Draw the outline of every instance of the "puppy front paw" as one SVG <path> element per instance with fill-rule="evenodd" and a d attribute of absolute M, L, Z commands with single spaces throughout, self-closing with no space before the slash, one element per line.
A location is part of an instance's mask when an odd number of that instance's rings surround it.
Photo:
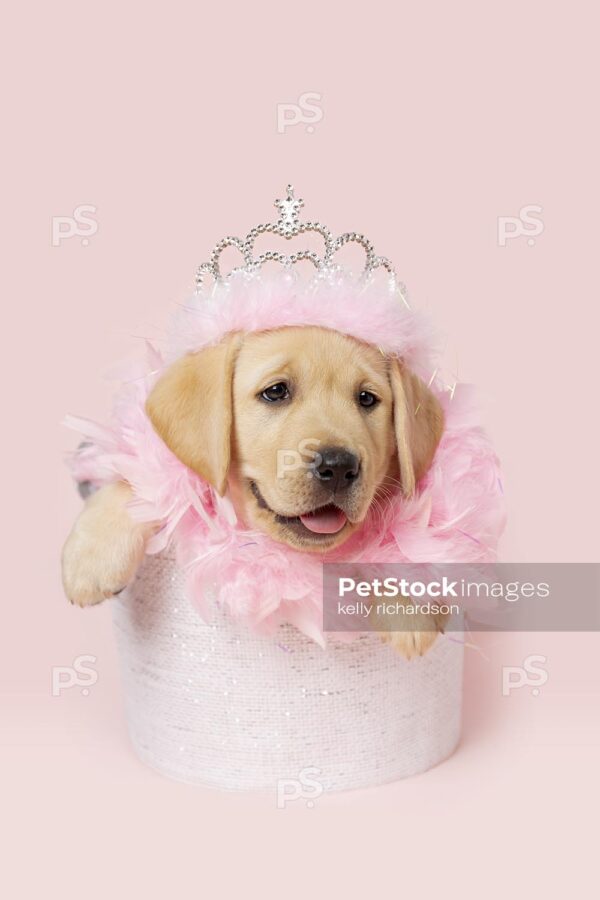
<path fill-rule="evenodd" d="M 405 658 L 409 660 L 416 656 L 423 656 L 431 647 L 434 643 L 438 635 L 439 631 L 437 629 L 433 631 L 415 631 L 411 630 L 402 632 L 390 632 L 383 635 L 383 640 L 391 645 L 393 649 L 401 653 Z"/>
<path fill-rule="evenodd" d="M 64 546 L 62 556 L 62 574 L 64 590 L 70 602 L 81 607 L 94 605 L 121 592 L 132 579 L 144 555 L 146 534 L 144 528 L 130 518 L 126 508 L 127 494 L 125 485 L 111 485 L 101 489 L 88 500 Z"/>
<path fill-rule="evenodd" d="M 382 632 L 382 640 L 390 645 L 408 659 L 418 656 L 422 656 L 432 647 L 439 633 L 443 633 L 448 616 L 444 614 L 433 614 L 408 611 L 414 608 L 410 602 L 406 606 L 406 611 L 389 615 L 379 616 L 376 621 L 378 626 Z"/>

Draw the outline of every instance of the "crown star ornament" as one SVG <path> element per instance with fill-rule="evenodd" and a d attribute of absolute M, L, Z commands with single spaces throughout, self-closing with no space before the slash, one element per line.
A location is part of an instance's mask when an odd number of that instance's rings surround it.
<path fill-rule="evenodd" d="M 388 273 L 391 288 L 398 291 L 404 303 L 408 306 L 404 285 L 398 282 L 392 264 L 386 257 L 377 255 L 371 242 L 361 233 L 347 232 L 335 237 L 326 226 L 318 222 L 300 222 L 300 211 L 304 205 L 304 200 L 294 197 L 294 188 L 290 183 L 287 187 L 285 199 L 277 199 L 273 202 L 280 216 L 276 222 L 256 226 L 243 238 L 229 236 L 221 240 L 215 247 L 208 262 L 204 262 L 198 267 L 196 275 L 196 291 L 202 293 L 206 276 L 212 277 L 215 283 L 226 282 L 231 276 L 241 273 L 251 276 L 259 272 L 265 263 L 275 261 L 289 271 L 298 261 L 307 260 L 315 266 L 317 277 L 321 278 L 338 274 L 343 271 L 335 262 L 335 254 L 344 245 L 351 242 L 359 244 L 365 252 L 365 263 L 359 279 L 367 280 L 375 270 L 382 268 Z M 254 245 L 258 236 L 265 233 L 277 234 L 288 240 L 300 234 L 315 233 L 321 236 L 324 242 L 324 252 L 322 256 L 312 250 L 305 249 L 289 254 L 269 250 L 258 255 L 254 254 Z M 236 267 L 226 274 L 221 273 L 220 258 L 223 251 L 230 246 L 236 247 L 244 258 L 244 265 Z"/>

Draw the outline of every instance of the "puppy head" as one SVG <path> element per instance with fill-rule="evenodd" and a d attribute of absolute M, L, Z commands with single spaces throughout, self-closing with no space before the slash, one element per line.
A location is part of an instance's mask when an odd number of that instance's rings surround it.
<path fill-rule="evenodd" d="M 319 328 L 293 327 L 244 336 L 232 334 L 219 345 L 179 359 L 159 381 L 147 401 L 147 411 L 157 432 L 184 463 L 208 480 L 222 495 L 228 485 L 235 505 L 244 522 L 297 549 L 322 552 L 342 544 L 362 522 L 379 493 L 390 494 L 390 485 L 400 485 L 404 494 L 409 497 L 432 460 L 443 429 L 443 417 L 438 401 L 425 385 L 395 360 L 388 360 L 375 348 L 338 333 Z"/>

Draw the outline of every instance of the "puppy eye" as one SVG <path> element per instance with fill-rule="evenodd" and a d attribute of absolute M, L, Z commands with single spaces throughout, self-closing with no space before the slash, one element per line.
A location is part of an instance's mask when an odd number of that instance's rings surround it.
<path fill-rule="evenodd" d="M 379 399 L 374 394 L 369 391 L 361 391 L 358 396 L 358 400 L 360 405 L 364 408 L 371 408 L 379 403 Z"/>
<path fill-rule="evenodd" d="M 268 402 L 274 402 L 287 399 L 289 398 L 289 393 L 287 385 L 283 382 L 279 382 L 265 389 L 261 394 L 261 398 Z"/>

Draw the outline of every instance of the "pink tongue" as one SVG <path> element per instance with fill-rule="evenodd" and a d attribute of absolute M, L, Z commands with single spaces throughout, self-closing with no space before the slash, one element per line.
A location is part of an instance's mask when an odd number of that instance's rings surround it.
<path fill-rule="evenodd" d="M 327 534 L 333 534 L 339 532 L 346 522 L 346 515 L 338 508 L 332 506 L 321 509 L 309 514 L 299 517 L 304 526 L 314 533 Z"/>

